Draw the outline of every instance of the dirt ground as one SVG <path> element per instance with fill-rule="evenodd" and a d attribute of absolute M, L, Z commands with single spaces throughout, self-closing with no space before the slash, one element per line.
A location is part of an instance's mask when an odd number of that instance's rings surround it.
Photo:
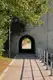
<path fill-rule="evenodd" d="M 3 71 L 8 65 L 11 61 L 13 59 L 11 59 L 4 57 L 0 56 L 0 75 Z"/>

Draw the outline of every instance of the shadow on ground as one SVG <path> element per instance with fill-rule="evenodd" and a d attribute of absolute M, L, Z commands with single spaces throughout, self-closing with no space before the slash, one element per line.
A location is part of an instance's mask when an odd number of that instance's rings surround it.
<path fill-rule="evenodd" d="M 37 58 L 35 54 L 30 54 L 26 53 L 28 54 L 20 54 L 16 55 L 16 59 L 36 59 Z"/>

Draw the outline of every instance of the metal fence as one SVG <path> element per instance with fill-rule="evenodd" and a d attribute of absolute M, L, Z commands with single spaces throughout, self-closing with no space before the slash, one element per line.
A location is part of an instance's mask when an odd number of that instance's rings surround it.
<path fill-rule="evenodd" d="M 41 49 L 40 50 L 39 48 L 38 53 L 40 53 L 39 56 L 39 60 L 40 58 L 41 62 L 45 63 L 43 64 L 46 65 L 46 70 L 50 69 L 50 74 L 52 77 L 53 73 L 53 53 L 49 53 L 48 51 Z"/>

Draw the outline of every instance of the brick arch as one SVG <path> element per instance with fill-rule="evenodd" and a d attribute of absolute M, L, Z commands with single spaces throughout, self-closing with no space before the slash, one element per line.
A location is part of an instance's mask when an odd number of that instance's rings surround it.
<path fill-rule="evenodd" d="M 35 53 L 35 41 L 33 37 L 29 35 L 25 35 L 21 37 L 19 41 L 19 53 Z M 25 38 L 29 38 L 31 41 L 31 49 L 22 49 L 22 42 Z"/>

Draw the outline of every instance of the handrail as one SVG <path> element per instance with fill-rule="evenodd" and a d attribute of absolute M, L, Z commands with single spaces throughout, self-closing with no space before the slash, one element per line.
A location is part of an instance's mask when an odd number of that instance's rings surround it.
<path fill-rule="evenodd" d="M 51 62 L 51 60 L 53 64 L 53 60 L 47 59 Z"/>
<path fill-rule="evenodd" d="M 48 53 L 48 51 L 42 50 L 40 49 L 40 52 L 38 51 L 40 53 L 40 59 L 44 60 L 44 64 L 46 63 L 47 64 L 47 68 L 48 68 L 49 64 L 48 64 L 48 61 L 50 61 L 51 66 L 50 66 L 50 75 L 52 76 L 53 67 L 52 67 L 53 66 L 53 59 L 52 58 L 53 57 L 53 53 Z M 49 56 L 50 56 L 50 59 L 49 59 Z M 46 62 L 45 59 L 46 59 Z M 44 51 L 42 52 L 42 51 Z M 47 52 L 47 53 L 46 52 Z M 48 54 L 47 54 L 48 53 Z"/>

